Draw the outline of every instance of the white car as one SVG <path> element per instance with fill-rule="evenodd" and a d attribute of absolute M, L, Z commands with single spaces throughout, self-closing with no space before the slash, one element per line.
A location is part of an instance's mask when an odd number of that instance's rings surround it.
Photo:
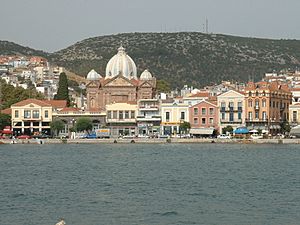
<path fill-rule="evenodd" d="M 219 139 L 230 139 L 231 137 L 225 134 L 221 134 L 216 137 Z"/>

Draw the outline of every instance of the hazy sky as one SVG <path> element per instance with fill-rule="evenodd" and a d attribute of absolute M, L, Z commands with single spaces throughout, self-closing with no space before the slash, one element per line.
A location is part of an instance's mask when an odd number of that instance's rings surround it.
<path fill-rule="evenodd" d="M 100 0 L 0 0 L 0 40 L 7 40 L 38 49 L 52 52 L 68 46 L 76 42 L 89 37 L 127 32 L 153 32 L 198 31 L 202 32 L 206 17 L 209 22 L 209 32 L 217 33 L 230 34 L 241 36 L 293 39 L 300 39 L 300 0 L 112 0 L 108 1 Z"/>

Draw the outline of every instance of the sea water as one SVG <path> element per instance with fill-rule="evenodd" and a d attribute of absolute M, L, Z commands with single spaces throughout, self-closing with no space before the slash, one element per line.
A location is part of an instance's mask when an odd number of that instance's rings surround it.
<path fill-rule="evenodd" d="M 53 225 L 63 217 L 68 225 L 153 225 L 188 225 L 192 224 L 221 225 L 293 225 L 300 224 L 300 145 L 200 144 L 89 144 L 27 145 L 0 145 L 0 225 Z"/>

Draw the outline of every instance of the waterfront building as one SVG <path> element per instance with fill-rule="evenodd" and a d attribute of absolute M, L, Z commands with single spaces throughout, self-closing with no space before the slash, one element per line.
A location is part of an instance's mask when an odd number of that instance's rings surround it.
<path fill-rule="evenodd" d="M 187 104 L 191 106 L 196 104 L 204 100 L 208 100 L 210 97 L 210 93 L 207 91 L 200 91 L 194 94 L 191 94 L 187 96 L 183 97 L 182 98 L 183 103 Z"/>
<path fill-rule="evenodd" d="M 289 118 L 289 122 L 292 127 L 299 125 L 300 125 L 300 103 L 296 103 L 289 105 L 289 112 L 290 116 Z"/>
<path fill-rule="evenodd" d="M 158 99 L 140 99 L 138 102 L 138 112 L 136 120 L 137 120 L 138 132 L 139 135 L 144 136 L 151 136 L 156 135 L 160 133 L 160 125 L 161 121 L 160 108 L 160 103 Z"/>
<path fill-rule="evenodd" d="M 161 114 L 162 118 L 161 127 L 161 133 L 165 135 L 175 135 L 180 133 L 180 128 L 179 130 L 180 124 L 181 124 L 186 121 L 187 123 L 189 120 L 189 105 L 185 103 L 179 102 L 170 102 L 172 103 L 167 102 L 163 102 L 162 104 L 161 102 Z"/>
<path fill-rule="evenodd" d="M 230 90 L 217 96 L 218 105 L 219 109 L 220 126 L 220 130 L 225 127 L 227 126 L 231 126 L 235 129 L 242 126 L 245 126 L 245 97 L 244 93 L 233 90 Z"/>
<path fill-rule="evenodd" d="M 191 134 L 195 136 L 210 136 L 219 132 L 219 107 L 215 104 L 211 102 L 206 100 L 202 100 L 202 101 L 190 107 L 189 108 L 189 121 L 191 125 L 190 134 Z"/>
<path fill-rule="evenodd" d="M 85 111 L 78 108 L 64 107 L 66 108 L 64 108 L 60 110 L 54 110 L 52 114 L 54 120 L 55 119 L 59 119 L 64 123 L 64 127 L 62 131 L 60 131 L 60 134 L 64 136 L 69 136 L 70 133 L 70 129 L 75 127 L 76 124 L 78 119 L 84 117 L 90 118 L 93 124 L 92 131 L 99 129 L 106 126 L 106 116 L 105 112 L 95 111 Z"/>
<path fill-rule="evenodd" d="M 136 102 L 142 99 L 153 99 L 155 94 L 156 80 L 148 70 L 144 71 L 138 79 L 137 73 L 137 69 L 135 64 L 131 57 L 126 54 L 125 50 L 122 46 L 118 49 L 118 53 L 110 59 L 106 67 L 106 75 L 107 76 L 103 77 L 95 71 L 93 69 L 87 76 L 88 83 L 86 87 L 87 97 L 87 110 L 105 110 L 105 106 L 113 103 L 126 102 Z"/>
<path fill-rule="evenodd" d="M 31 99 L 27 99 L 14 104 L 11 107 L 11 118 L 12 128 L 14 135 L 24 134 L 31 135 L 35 133 L 43 133 L 50 134 L 50 123 L 52 120 L 52 112 L 56 110 L 60 110 L 66 106 L 66 100 L 43 100 Z"/>
<path fill-rule="evenodd" d="M 120 103 L 114 103 L 107 105 L 106 106 L 106 121 L 107 125 L 110 129 L 111 133 L 111 136 L 115 137 L 124 136 L 133 136 L 137 135 L 137 129 L 136 116 L 138 111 L 138 107 L 136 102 L 126 102 Z"/>
<path fill-rule="evenodd" d="M 270 82 L 263 81 L 255 83 L 249 81 L 245 89 L 245 99 L 246 105 L 245 116 L 246 126 L 251 129 L 257 129 L 266 130 L 272 134 L 276 134 L 280 132 L 281 128 L 281 123 L 285 122 L 289 120 L 289 106 L 292 101 L 292 95 L 287 85 L 285 84 L 281 84 L 278 82 Z"/>

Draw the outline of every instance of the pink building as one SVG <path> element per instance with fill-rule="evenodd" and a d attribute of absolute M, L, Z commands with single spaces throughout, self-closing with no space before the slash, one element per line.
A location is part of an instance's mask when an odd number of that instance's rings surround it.
<path fill-rule="evenodd" d="M 190 133 L 195 136 L 210 136 L 217 131 L 219 132 L 219 116 L 218 112 L 219 110 L 217 105 L 212 102 L 205 100 L 203 100 L 197 104 L 194 105 L 189 108 L 189 121 L 191 125 Z"/>

